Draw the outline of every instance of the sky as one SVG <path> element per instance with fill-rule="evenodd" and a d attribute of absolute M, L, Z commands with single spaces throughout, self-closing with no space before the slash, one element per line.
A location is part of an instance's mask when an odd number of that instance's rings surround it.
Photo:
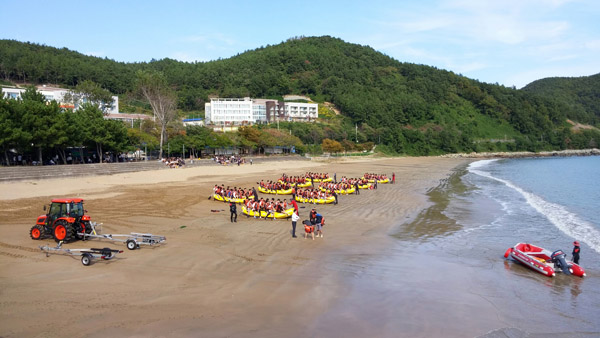
<path fill-rule="evenodd" d="M 123 62 L 142 62 L 167 58 L 189 62 L 225 59 L 246 51 L 283 42 L 292 37 L 329 35 L 351 43 L 369 46 L 399 61 L 427 65 L 455 72 L 476 80 L 520 88 L 535 80 L 548 77 L 576 77 L 600 73 L 600 0 L 485 0 L 353 1 L 312 1 L 229 1 L 177 1 L 132 0 L 122 1 L 62 1 L 0 0 L 0 39 L 10 39 L 47 45 Z"/>

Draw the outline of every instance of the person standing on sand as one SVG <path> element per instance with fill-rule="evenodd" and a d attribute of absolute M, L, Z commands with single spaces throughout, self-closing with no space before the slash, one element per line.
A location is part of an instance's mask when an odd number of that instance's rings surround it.
<path fill-rule="evenodd" d="M 291 218 L 292 218 L 292 237 L 294 238 L 298 237 L 295 234 L 297 222 L 300 218 L 300 217 L 297 212 L 298 211 L 294 211 Z"/>
<path fill-rule="evenodd" d="M 355 193 L 356 195 L 360 194 L 359 185 L 358 180 L 357 180 L 354 185 L 355 187 Z"/>
<path fill-rule="evenodd" d="M 230 218 L 231 222 L 237 222 L 237 208 L 236 203 L 232 202 L 230 202 L 230 214 L 231 212 Z"/>
<path fill-rule="evenodd" d="M 393 173 L 392 176 L 392 182 L 390 183 L 395 184 L 395 173 Z"/>
<path fill-rule="evenodd" d="M 337 205 L 338 203 L 338 195 L 335 191 L 334 189 L 332 192 L 333 197 L 334 195 L 335 200 L 334 204 Z"/>
<path fill-rule="evenodd" d="M 578 240 L 573 243 L 574 245 L 573 251 L 572 253 L 573 257 L 572 260 L 575 264 L 579 264 L 580 254 L 580 248 Z"/>
<path fill-rule="evenodd" d="M 322 215 L 318 213 L 317 213 L 315 217 L 315 227 L 316 237 L 320 237 L 323 238 L 322 228 L 324 223 L 324 219 Z"/>

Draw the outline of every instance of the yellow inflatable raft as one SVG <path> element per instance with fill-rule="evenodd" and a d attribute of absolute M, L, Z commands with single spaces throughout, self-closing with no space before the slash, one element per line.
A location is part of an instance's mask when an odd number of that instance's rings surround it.
<path fill-rule="evenodd" d="M 290 183 L 292 187 L 293 186 L 294 186 L 298 188 L 303 188 L 310 187 L 312 185 L 310 181 L 308 181 L 304 183 Z M 284 183 L 286 182 L 282 182 L 284 181 L 279 180 L 280 183 Z"/>
<path fill-rule="evenodd" d="M 312 179 L 312 182 L 318 183 L 323 182 L 329 182 L 333 181 L 333 178 L 329 177 L 328 178 L 322 179 Z"/>
<path fill-rule="evenodd" d="M 237 204 L 241 204 L 245 202 L 246 198 L 232 198 L 221 196 L 222 195 L 213 194 L 213 196 L 212 196 L 215 201 L 228 202 L 233 202 Z M 250 196 L 249 199 L 254 199 L 254 196 Z"/>
<path fill-rule="evenodd" d="M 256 217 L 268 218 L 283 219 L 291 217 L 293 213 L 294 209 L 293 207 L 286 210 L 283 213 L 275 212 L 271 214 L 266 211 L 260 211 L 248 210 L 244 205 L 242 208 L 242 213 L 251 217 L 258 216 Z"/>
<path fill-rule="evenodd" d="M 288 195 L 292 194 L 292 189 L 282 190 L 277 190 L 267 189 L 263 187 L 259 186 L 258 187 L 258 191 L 259 191 L 266 194 Z"/>
<path fill-rule="evenodd" d="M 384 178 L 386 179 L 379 179 L 378 182 L 380 184 L 384 184 L 389 183 L 389 178 Z M 368 182 L 373 183 L 376 181 L 373 179 L 369 179 Z"/>
<path fill-rule="evenodd" d="M 298 202 L 302 203 L 321 204 L 329 204 L 334 202 L 335 201 L 335 197 L 331 196 L 325 199 L 320 198 L 322 199 L 305 198 L 298 196 L 296 196 L 295 199 Z"/>
<path fill-rule="evenodd" d="M 355 192 L 355 188 L 353 187 L 352 187 L 348 189 L 333 190 L 339 195 L 342 194 L 342 195 L 346 194 L 351 194 Z M 322 191 L 329 192 L 331 191 L 322 187 L 320 187 L 321 192 Z"/>

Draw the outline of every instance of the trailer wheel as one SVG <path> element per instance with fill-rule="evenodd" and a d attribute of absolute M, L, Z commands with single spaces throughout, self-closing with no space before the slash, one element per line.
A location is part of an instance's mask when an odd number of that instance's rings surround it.
<path fill-rule="evenodd" d="M 91 263 L 92 259 L 92 255 L 88 253 L 84 253 L 81 258 L 81 261 L 84 266 L 89 266 Z"/>
<path fill-rule="evenodd" d="M 41 226 L 37 225 L 36 225 L 32 227 L 30 231 L 30 237 L 35 240 L 37 240 L 41 239 L 43 233 L 43 229 Z"/>
<path fill-rule="evenodd" d="M 130 239 L 131 240 L 127 240 L 126 244 L 128 249 L 131 250 L 135 250 L 137 246 L 136 242 L 135 241 Z"/>

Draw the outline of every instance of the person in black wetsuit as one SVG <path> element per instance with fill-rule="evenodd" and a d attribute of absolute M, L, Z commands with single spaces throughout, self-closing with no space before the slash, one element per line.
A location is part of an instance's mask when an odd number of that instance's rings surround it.
<path fill-rule="evenodd" d="M 230 218 L 231 222 L 237 222 L 237 210 L 236 203 L 232 202 L 230 202 L 230 214 L 231 212 Z"/>
<path fill-rule="evenodd" d="M 579 264 L 580 254 L 580 248 L 578 240 L 573 243 L 574 245 L 573 251 L 572 253 L 573 257 L 572 259 L 575 264 Z"/>

